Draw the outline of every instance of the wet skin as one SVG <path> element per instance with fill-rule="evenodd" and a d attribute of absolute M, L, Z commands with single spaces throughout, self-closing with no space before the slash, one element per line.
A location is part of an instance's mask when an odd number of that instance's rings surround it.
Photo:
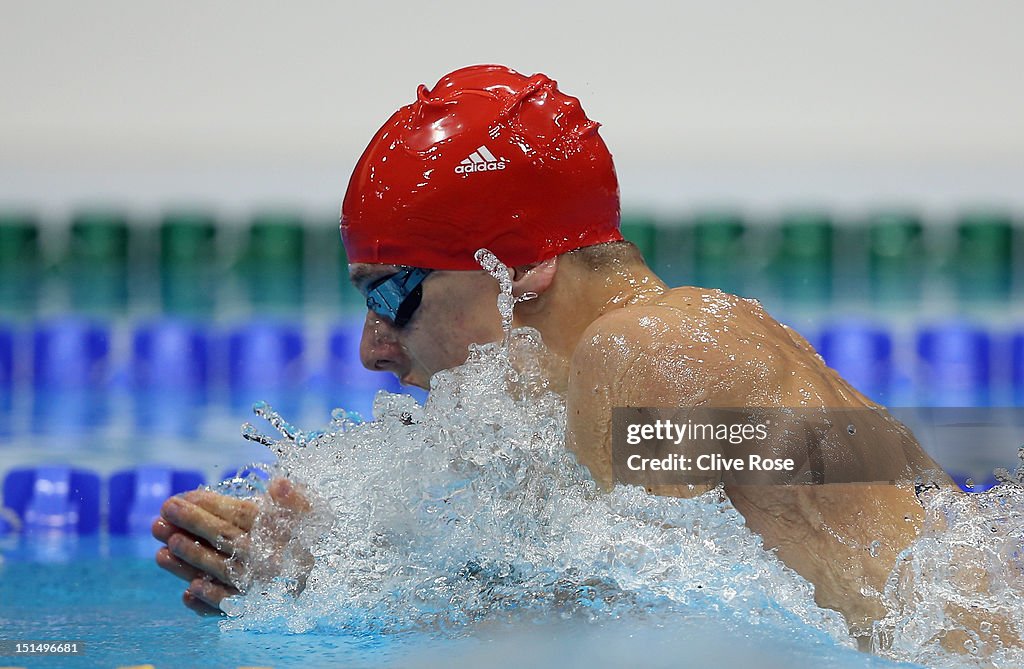
<path fill-rule="evenodd" d="M 538 328 L 547 346 L 565 362 L 550 371 L 553 387 L 565 389 L 568 415 L 567 444 L 603 488 L 612 486 L 610 408 L 619 406 L 826 407 L 869 408 L 873 405 L 826 366 L 802 337 L 773 320 L 755 303 L 716 291 L 690 287 L 670 289 L 640 261 L 621 260 L 596 268 L 570 254 L 514 271 L 514 292 L 536 292 L 540 297 L 517 306 L 514 325 Z M 848 474 L 871 483 L 754 487 L 723 481 L 728 495 L 747 523 L 784 562 L 814 584 L 818 604 L 842 611 L 855 633 L 884 612 L 877 601 L 860 593 L 865 585 L 880 590 L 898 555 L 918 534 L 924 514 L 911 486 L 888 483 L 937 466 L 906 431 L 877 406 L 873 425 L 832 446 Z M 431 374 L 464 363 L 468 344 L 500 340 L 502 332 L 495 305 L 496 282 L 482 272 L 434 272 L 423 282 L 423 302 L 408 325 L 402 329 L 373 313 L 367 314 L 359 354 L 368 369 L 393 372 L 405 383 L 428 388 Z M 190 583 L 184 602 L 198 612 L 209 613 L 241 583 L 228 566 L 232 550 L 216 550 L 217 537 L 227 537 L 229 549 L 242 542 L 252 524 L 250 503 L 214 497 L 187 499 L 167 501 L 153 535 L 169 544 L 157 555 L 157 564 Z M 350 273 L 357 288 L 396 270 L 392 265 L 350 265 Z M 694 496 L 720 483 L 717 479 L 700 485 L 653 488 L 655 494 Z M 286 509 L 301 506 L 294 491 Z"/>
<path fill-rule="evenodd" d="M 409 323 L 404 328 L 398 328 L 390 321 L 368 310 L 360 345 L 360 355 L 363 365 L 371 370 L 392 372 L 404 384 L 429 389 L 430 377 L 438 371 L 458 366 L 465 361 L 468 346 L 472 343 L 483 343 L 499 340 L 502 335 L 500 318 L 495 306 L 499 289 L 494 279 L 484 272 L 454 271 L 433 271 L 423 282 L 423 299 Z M 394 273 L 398 268 L 391 265 L 350 265 L 350 277 L 354 286 L 361 292 L 375 279 Z"/>
<path fill-rule="evenodd" d="M 611 437 L 608 420 L 612 407 L 789 407 L 802 409 L 790 424 L 779 424 L 780 413 L 772 412 L 771 446 L 765 457 L 788 457 L 803 465 L 809 460 L 806 433 L 814 408 L 857 409 L 857 434 L 837 429 L 831 442 L 813 454 L 826 464 L 823 485 L 754 485 L 728 474 L 711 473 L 702 484 L 648 487 L 653 493 L 689 497 L 724 483 L 725 492 L 751 529 L 761 535 L 766 549 L 775 551 L 782 561 L 814 584 L 817 604 L 843 612 L 852 631 L 864 633 L 885 611 L 879 600 L 860 594 L 865 587 L 881 591 L 899 553 L 917 537 L 925 515 L 914 491 L 914 478 L 920 474 L 947 486 L 953 484 L 906 429 L 830 370 L 803 337 L 769 317 L 759 304 L 713 290 L 683 287 L 645 298 L 594 321 L 584 333 L 572 357 L 568 398 L 568 445 L 604 488 L 612 485 Z M 739 455 L 738 446 L 724 444 L 725 456 Z"/>

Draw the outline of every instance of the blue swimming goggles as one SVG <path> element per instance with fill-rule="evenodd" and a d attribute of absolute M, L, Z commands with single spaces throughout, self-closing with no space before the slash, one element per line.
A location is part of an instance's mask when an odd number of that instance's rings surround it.
<path fill-rule="evenodd" d="M 390 320 L 398 327 L 405 327 L 422 301 L 422 282 L 433 270 L 413 267 L 404 267 L 397 272 L 373 281 L 368 287 L 366 293 L 366 307 L 379 315 Z"/>

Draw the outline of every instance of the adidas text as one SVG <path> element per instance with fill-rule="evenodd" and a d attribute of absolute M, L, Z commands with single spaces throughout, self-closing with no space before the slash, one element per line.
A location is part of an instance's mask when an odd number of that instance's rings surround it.
<path fill-rule="evenodd" d="M 500 162 L 489 162 L 466 165 L 459 165 L 455 167 L 455 172 L 459 174 L 466 174 L 475 172 L 504 170 L 507 163 L 499 161 Z"/>
<path fill-rule="evenodd" d="M 476 172 L 504 170 L 506 165 L 505 160 L 496 158 L 487 147 L 483 145 L 479 147 L 466 158 L 461 161 L 459 165 L 455 167 L 455 173 L 460 174 L 467 174 Z"/>

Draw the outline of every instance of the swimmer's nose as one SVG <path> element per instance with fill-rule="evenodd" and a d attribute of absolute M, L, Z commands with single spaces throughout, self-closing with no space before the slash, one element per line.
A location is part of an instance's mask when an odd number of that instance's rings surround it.
<path fill-rule="evenodd" d="M 398 341 L 397 332 L 393 325 L 372 312 L 368 312 L 365 320 L 360 343 L 360 356 L 362 364 L 368 369 L 374 371 L 390 371 L 401 377 L 404 373 L 408 361 L 402 347 Z"/>

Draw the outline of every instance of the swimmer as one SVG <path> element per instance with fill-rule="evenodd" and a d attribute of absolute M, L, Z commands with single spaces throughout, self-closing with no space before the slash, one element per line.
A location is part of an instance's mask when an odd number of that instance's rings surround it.
<path fill-rule="evenodd" d="M 567 446 L 604 490 L 613 486 L 612 410 L 617 407 L 800 408 L 778 438 L 777 455 L 813 464 L 818 479 L 807 485 L 760 485 L 713 472 L 697 482 L 648 486 L 650 493 L 691 497 L 724 485 L 724 492 L 771 552 L 814 585 L 817 604 L 842 612 L 855 636 L 864 636 L 886 611 L 872 591 L 881 591 L 899 553 L 917 537 L 924 519 L 914 480 L 945 488 L 954 485 L 905 428 L 829 369 L 802 336 L 773 319 L 757 302 L 701 287 L 668 287 L 647 265 L 636 247 L 621 237 L 618 183 L 610 152 L 578 102 L 543 74 L 525 76 L 498 65 L 466 67 L 442 78 L 432 90 L 420 85 L 414 102 L 397 111 L 370 141 L 351 178 L 341 212 L 341 233 L 350 263 L 350 279 L 368 303 L 359 355 L 367 369 L 394 373 L 404 384 L 427 388 L 434 373 L 463 364 L 469 344 L 499 341 L 504 333 L 495 304 L 499 286 L 474 258 L 477 249 L 488 248 L 509 268 L 515 298 L 514 327 L 534 327 L 562 363 L 548 370 L 552 386 L 564 393 L 567 404 Z M 196 491 L 167 500 L 152 533 L 167 544 L 157 555 L 157 564 L 190 583 L 184 603 L 199 613 L 218 613 L 221 599 L 237 592 L 246 534 L 253 524 L 255 503 Z M 862 410 L 865 417 L 854 434 L 845 430 L 825 445 L 814 441 L 815 424 L 806 417 L 814 410 Z M 276 480 L 269 493 L 282 513 L 301 514 L 306 503 L 297 490 Z"/>

